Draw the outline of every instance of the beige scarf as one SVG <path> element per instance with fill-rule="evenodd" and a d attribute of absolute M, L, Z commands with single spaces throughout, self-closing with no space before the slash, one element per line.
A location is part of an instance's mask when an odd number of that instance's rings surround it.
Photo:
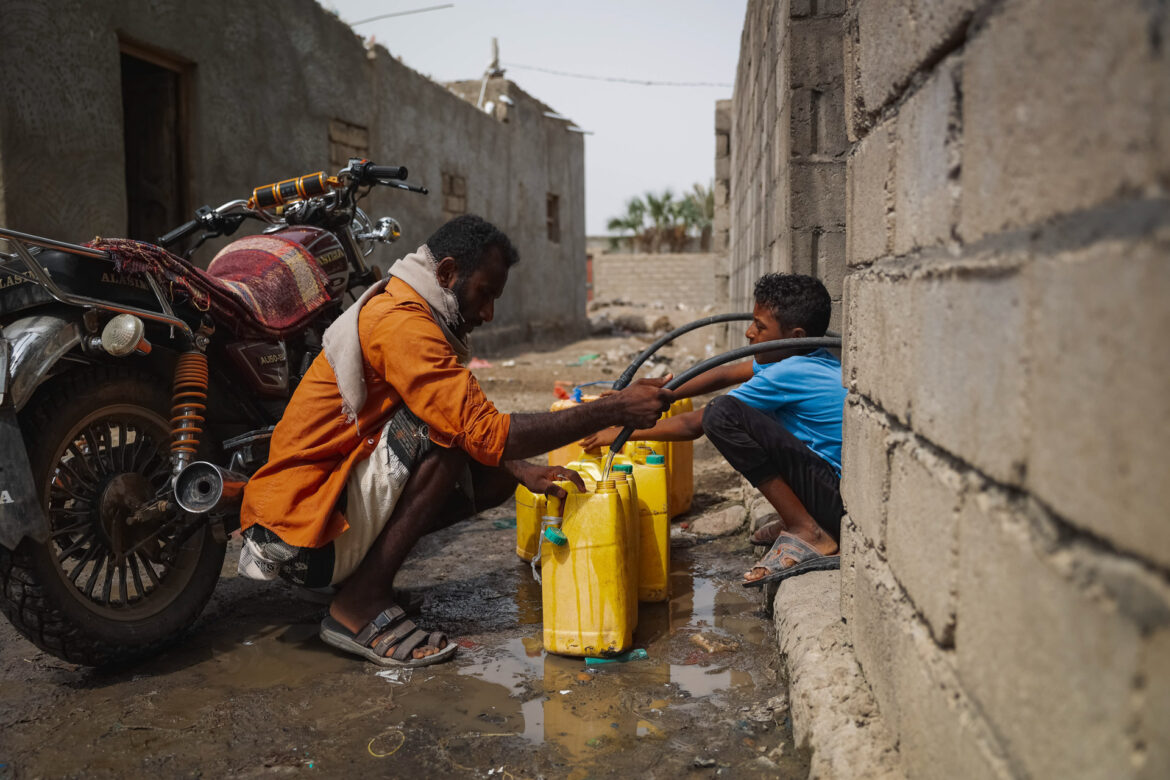
<path fill-rule="evenodd" d="M 414 252 L 398 260 L 391 268 L 388 276 L 368 288 L 360 298 L 344 312 L 325 331 L 323 339 L 323 351 L 335 375 L 342 400 L 342 410 L 347 420 L 357 423 L 357 415 L 364 406 L 367 396 L 367 389 L 364 377 L 364 361 L 358 330 L 358 317 L 361 309 L 373 296 L 382 292 L 391 277 L 397 277 L 406 283 L 428 303 L 435 321 L 455 353 L 460 363 L 466 363 L 470 357 L 470 348 L 467 340 L 458 338 L 454 332 L 461 320 L 456 295 L 440 285 L 436 277 L 437 263 L 427 246 L 423 245 Z"/>

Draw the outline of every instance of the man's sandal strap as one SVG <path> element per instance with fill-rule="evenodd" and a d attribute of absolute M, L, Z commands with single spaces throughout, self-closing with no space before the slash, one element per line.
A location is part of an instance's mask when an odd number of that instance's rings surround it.
<path fill-rule="evenodd" d="M 400 642 L 394 650 L 391 656 L 394 660 L 403 661 L 409 660 L 416 649 L 426 641 L 428 634 L 429 633 L 419 628 Z"/>
<path fill-rule="evenodd" d="M 406 618 L 379 637 L 372 648 L 376 654 L 385 656 L 390 648 L 412 634 L 419 627 L 412 621 Z"/>
<path fill-rule="evenodd" d="M 353 639 L 362 646 L 368 646 L 374 639 L 388 628 L 402 620 L 405 616 L 404 610 L 395 604 L 376 615 Z"/>

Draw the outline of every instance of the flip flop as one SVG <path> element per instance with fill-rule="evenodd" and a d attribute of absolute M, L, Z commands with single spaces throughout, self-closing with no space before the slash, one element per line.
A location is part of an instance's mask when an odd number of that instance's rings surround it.
<path fill-rule="evenodd" d="M 781 532 L 771 548 L 753 568 L 764 568 L 768 570 L 767 574 L 757 580 L 743 580 L 741 584 L 745 587 L 757 587 L 810 571 L 840 569 L 840 554 L 824 555 L 807 543 L 787 532 Z M 782 565 L 785 558 L 792 562 L 787 566 Z"/>
<path fill-rule="evenodd" d="M 330 616 L 326 616 L 321 623 L 319 636 L 326 644 L 349 653 L 360 656 L 380 666 L 419 667 L 435 664 L 449 659 L 456 651 L 458 646 L 439 631 L 428 632 L 418 628 L 414 622 L 406 618 L 404 610 L 395 604 L 380 613 L 361 630 L 356 635 Z M 411 657 L 414 651 L 423 646 L 439 648 L 437 652 L 422 658 Z M 447 646 L 439 647 L 445 640 Z"/>

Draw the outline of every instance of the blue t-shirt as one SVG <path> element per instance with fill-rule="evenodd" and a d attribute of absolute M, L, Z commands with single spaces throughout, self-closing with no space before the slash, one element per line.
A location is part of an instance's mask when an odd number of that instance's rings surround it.
<path fill-rule="evenodd" d="M 753 378 L 728 393 L 747 405 L 772 417 L 825 461 L 840 475 L 843 406 L 847 391 L 842 385 L 841 362 L 823 347 L 806 356 L 793 356 L 770 364 L 753 363 Z"/>

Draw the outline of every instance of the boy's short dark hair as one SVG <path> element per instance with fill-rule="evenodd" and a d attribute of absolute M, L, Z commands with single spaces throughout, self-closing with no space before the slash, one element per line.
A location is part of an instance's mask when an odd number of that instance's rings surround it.
<path fill-rule="evenodd" d="M 425 242 L 434 258 L 438 260 L 448 256 L 454 258 L 459 275 L 466 275 L 475 271 L 490 252 L 496 250 L 509 268 L 519 262 L 519 255 L 507 235 L 485 219 L 476 215 L 468 214 L 453 218 L 435 231 Z"/>
<path fill-rule="evenodd" d="M 770 273 L 761 277 L 755 284 L 754 293 L 756 302 L 767 307 L 783 328 L 788 329 L 802 327 L 808 337 L 822 337 L 827 330 L 831 316 L 831 298 L 823 283 L 817 278 L 802 274 Z"/>

